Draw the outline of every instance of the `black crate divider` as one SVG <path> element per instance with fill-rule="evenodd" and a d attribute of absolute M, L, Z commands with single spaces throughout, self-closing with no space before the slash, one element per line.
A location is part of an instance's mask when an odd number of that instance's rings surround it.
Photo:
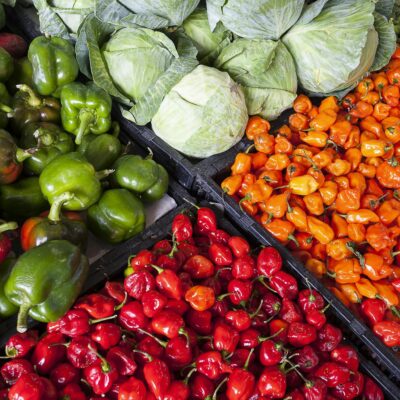
<path fill-rule="evenodd" d="M 159 222 L 150 227 L 140 235 L 115 248 L 93 264 L 92 267 L 93 271 L 84 288 L 84 293 L 90 293 L 101 288 L 107 279 L 117 279 L 121 277 L 123 271 L 126 267 L 128 258 L 130 255 L 138 253 L 142 249 L 151 248 L 156 242 L 162 239 L 171 237 L 170 231 L 173 218 L 178 214 L 182 212 L 196 212 L 189 204 L 183 204 L 162 218 Z M 398 388 L 372 362 L 368 360 L 359 352 L 360 364 L 360 368 L 362 372 L 374 378 L 385 393 L 385 398 L 389 400 L 394 400 L 398 399 L 397 393 Z M 247 232 L 239 227 L 237 228 L 230 223 L 213 204 L 202 202 L 201 204 L 214 208 L 219 217 L 219 227 L 227 231 L 232 235 L 243 235 L 247 237 L 252 244 L 256 246 L 264 242 L 251 232 Z M 356 348 L 355 344 L 350 340 L 346 336 L 348 329 L 341 319 L 337 320 L 335 314 L 328 310 L 329 317 L 333 318 L 335 323 L 343 329 L 345 336 L 345 342 L 352 345 Z M 11 335 L 15 333 L 15 325 L 9 325 L 7 330 L 3 332 L 0 338 L 0 346 L 4 346 L 5 342 Z M 296 276 L 299 280 L 301 289 L 306 287 L 306 278 L 301 276 Z M 39 329 L 43 328 L 43 324 L 34 323 L 32 320 L 29 327 L 34 327 Z M 291 273 L 290 266 L 286 265 L 286 267 Z"/>

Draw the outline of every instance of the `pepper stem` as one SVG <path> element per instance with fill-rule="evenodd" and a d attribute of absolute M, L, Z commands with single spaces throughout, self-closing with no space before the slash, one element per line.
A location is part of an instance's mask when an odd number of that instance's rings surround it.
<path fill-rule="evenodd" d="M 153 339 L 164 348 L 166 348 L 167 344 L 165 341 L 163 341 L 150 333 L 140 328 L 138 330 L 139 332 L 148 336 L 152 338 Z"/>
<path fill-rule="evenodd" d="M 17 331 L 20 333 L 25 333 L 27 330 L 27 320 L 30 307 L 28 303 L 23 302 L 20 307 L 17 319 Z"/>
<path fill-rule="evenodd" d="M 36 150 L 35 148 L 31 149 L 25 150 L 18 148 L 17 147 L 15 157 L 18 162 L 21 163 L 25 160 L 31 157 L 32 155 Z"/>
<path fill-rule="evenodd" d="M 158 273 L 158 274 L 162 274 L 160 273 L 165 272 L 163 271 L 165 270 L 160 267 L 153 264 L 150 264 L 148 265 L 155 269 Z"/>
<path fill-rule="evenodd" d="M 13 111 L 14 110 L 10 107 L 2 103 L 0 103 L 0 111 L 2 111 L 8 114 L 8 113 L 12 113 Z"/>
<path fill-rule="evenodd" d="M 99 180 L 105 179 L 106 178 L 114 172 L 116 171 L 113 169 L 104 169 L 106 170 L 97 171 L 95 174 L 96 178 Z"/>
<path fill-rule="evenodd" d="M 149 362 L 153 361 L 153 357 L 148 353 L 140 350 L 134 349 L 133 352 L 136 353 L 140 354 L 145 357 L 149 359 Z"/>
<path fill-rule="evenodd" d="M 254 348 L 252 348 L 249 353 L 244 365 L 244 369 L 247 370 L 250 362 L 251 357 L 254 351 Z"/>
<path fill-rule="evenodd" d="M 28 85 L 24 84 L 15 85 L 20 91 L 28 94 L 28 99 L 27 101 L 28 105 L 32 106 L 33 107 L 37 107 L 41 106 L 42 102 L 42 100 L 36 94 Z"/>
<path fill-rule="evenodd" d="M 86 134 L 89 127 L 94 121 L 95 120 L 95 116 L 93 112 L 86 110 L 82 110 L 79 115 L 80 124 L 76 136 L 75 144 L 80 145 L 82 141 L 83 136 Z"/>
<path fill-rule="evenodd" d="M 74 198 L 74 194 L 70 192 L 66 192 L 61 195 L 57 197 L 51 206 L 51 207 L 50 211 L 48 215 L 48 219 L 51 221 L 56 222 L 60 221 L 60 214 L 62 206 L 67 202 L 72 200 Z"/>
<path fill-rule="evenodd" d="M 40 128 L 34 132 L 33 135 L 37 141 L 37 144 L 38 148 L 51 146 L 54 142 L 54 136 L 47 132 L 42 128 Z"/>
<path fill-rule="evenodd" d="M 110 320 L 117 318 L 117 315 L 113 315 L 108 317 L 97 319 L 89 320 L 89 324 L 91 325 L 99 323 Z"/>
<path fill-rule="evenodd" d="M 18 228 L 18 224 L 15 222 L 8 222 L 0 225 L 0 234 L 7 231 L 14 230 Z"/>

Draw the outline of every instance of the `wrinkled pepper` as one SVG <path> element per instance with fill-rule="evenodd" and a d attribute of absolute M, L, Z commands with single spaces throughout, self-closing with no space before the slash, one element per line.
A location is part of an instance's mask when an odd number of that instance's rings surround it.
<path fill-rule="evenodd" d="M 11 302 L 19 307 L 17 326 L 18 332 L 25 332 L 27 328 L 27 318 L 28 314 L 36 320 L 44 322 L 56 321 L 70 308 L 80 293 L 89 273 L 89 265 L 87 257 L 81 253 L 78 247 L 64 240 L 53 240 L 45 243 L 26 252 L 19 257 L 6 282 L 4 288 L 5 294 Z"/>
<path fill-rule="evenodd" d="M 102 134 L 109 131 L 111 127 L 111 111 L 112 103 L 111 98 L 108 93 L 101 88 L 92 83 L 85 85 L 81 83 L 75 82 L 64 86 L 61 92 L 61 102 L 62 106 L 61 113 L 62 123 L 65 130 L 76 136 L 75 144 L 81 145 L 83 136 L 90 133 L 97 134 Z"/>
<path fill-rule="evenodd" d="M 97 204 L 90 207 L 88 211 L 88 226 L 91 231 L 101 238 L 113 244 L 121 242 L 128 239 L 141 232 L 145 227 L 145 214 L 143 205 L 139 199 L 132 193 L 125 189 L 112 189 L 105 192 Z"/>
<path fill-rule="evenodd" d="M 61 87 L 75 81 L 79 72 L 79 67 L 75 57 L 75 53 L 73 45 L 65 39 L 53 36 L 51 37 L 39 36 L 32 41 L 29 47 L 28 58 L 32 65 L 34 85 L 39 94 L 47 96 L 52 95 L 58 96 Z"/>

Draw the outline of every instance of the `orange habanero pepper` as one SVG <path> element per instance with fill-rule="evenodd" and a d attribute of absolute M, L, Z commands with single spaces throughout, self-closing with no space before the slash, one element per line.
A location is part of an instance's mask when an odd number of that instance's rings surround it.
<path fill-rule="evenodd" d="M 272 219 L 271 221 L 267 221 L 263 223 L 264 228 L 270 233 L 278 240 L 283 243 L 287 242 L 289 240 L 294 238 L 293 234 L 295 229 L 294 225 L 291 222 L 280 219 Z"/>
<path fill-rule="evenodd" d="M 386 141 L 378 139 L 373 140 L 373 139 L 369 140 L 363 141 L 361 143 L 361 152 L 364 157 L 380 157 L 384 156 L 386 152 L 388 152 L 391 148 Z"/>
<path fill-rule="evenodd" d="M 271 215 L 275 218 L 282 218 L 286 213 L 288 209 L 288 201 L 290 194 L 291 193 L 287 191 L 281 194 L 273 195 L 265 202 L 265 209 L 264 207 L 265 212 Z"/>
<path fill-rule="evenodd" d="M 327 257 L 326 246 L 327 245 L 323 244 L 314 241 L 315 243 L 311 249 L 310 251 L 313 257 L 320 260 L 326 260 Z"/>
<path fill-rule="evenodd" d="M 351 164 L 346 160 L 342 160 L 344 159 L 337 158 L 335 161 L 326 167 L 325 166 L 325 170 L 335 176 L 339 176 L 346 175 L 351 171 Z"/>
<path fill-rule="evenodd" d="M 286 168 L 290 164 L 290 160 L 288 156 L 286 154 L 282 153 L 277 153 L 279 154 L 274 154 L 270 156 L 265 164 L 265 168 L 271 170 L 282 170 Z"/>
<path fill-rule="evenodd" d="M 268 183 L 273 187 L 277 187 L 282 186 L 283 182 L 282 172 L 277 170 L 270 170 L 264 169 L 266 170 L 262 170 L 258 177 L 258 179 L 262 179 Z"/>
<path fill-rule="evenodd" d="M 388 117 L 390 113 L 391 108 L 392 107 L 382 102 L 377 102 L 374 107 L 374 111 L 372 115 L 376 120 L 381 121 Z"/>
<path fill-rule="evenodd" d="M 350 110 L 349 114 L 354 117 L 363 119 L 370 115 L 372 115 L 373 111 L 373 106 L 370 104 L 364 101 L 358 101 L 355 105 L 355 107 Z"/>
<path fill-rule="evenodd" d="M 351 240 L 356 243 L 360 243 L 364 241 L 365 239 L 366 229 L 364 225 L 363 224 L 351 223 L 353 224 L 348 224 L 348 235 Z"/>
<path fill-rule="evenodd" d="M 311 111 L 312 107 L 312 103 L 308 96 L 303 95 L 305 94 L 301 94 L 297 96 L 298 97 L 294 100 L 293 107 L 294 111 L 297 113 L 306 114 Z"/>
<path fill-rule="evenodd" d="M 320 131 L 326 131 L 336 122 L 337 116 L 337 112 L 336 112 L 332 109 L 325 109 L 325 110 L 319 113 L 315 118 L 310 121 L 309 125 L 312 129 Z"/>
<path fill-rule="evenodd" d="M 259 170 L 260 168 L 264 167 L 265 163 L 266 163 L 268 158 L 266 154 L 261 152 L 250 153 L 251 159 L 251 167 L 253 171 Z"/>
<path fill-rule="evenodd" d="M 284 136 L 278 135 L 275 139 L 275 141 L 274 152 L 278 154 L 283 153 L 288 155 L 292 154 L 293 150 L 293 145 L 288 138 Z"/>
<path fill-rule="evenodd" d="M 322 244 L 326 244 L 333 240 L 334 238 L 334 232 L 332 228 L 326 223 L 317 218 L 312 216 L 308 216 L 307 219 L 308 226 L 309 228 L 309 232 L 314 236 L 316 240 Z"/>
<path fill-rule="evenodd" d="M 328 139 L 328 134 L 322 131 L 314 130 L 306 132 L 300 131 L 300 139 L 305 143 L 309 145 L 322 148 L 326 146 Z"/>
<path fill-rule="evenodd" d="M 356 258 L 347 258 L 349 259 L 344 259 L 337 262 L 334 267 L 334 278 L 337 283 L 342 284 L 349 284 L 353 283 L 358 282 L 361 276 L 362 270 L 359 262 Z"/>
<path fill-rule="evenodd" d="M 289 126 L 285 124 L 285 125 L 280 126 L 277 131 L 278 135 L 279 137 L 279 135 L 288 138 L 286 139 L 291 139 L 292 135 L 292 132 Z"/>
<path fill-rule="evenodd" d="M 390 276 L 392 271 L 389 265 L 385 264 L 383 258 L 379 255 L 372 253 L 365 253 L 363 257 L 364 261 L 363 269 L 362 273 L 366 276 L 373 281 L 378 281 L 382 279 L 386 278 Z"/>
<path fill-rule="evenodd" d="M 310 258 L 305 262 L 305 266 L 307 269 L 309 271 L 318 278 L 321 279 L 326 273 L 326 268 L 324 262 L 314 258 Z"/>
<path fill-rule="evenodd" d="M 388 85 L 382 88 L 382 96 L 386 104 L 387 104 L 392 107 L 397 107 L 399 104 L 400 92 L 399 87 L 398 87 L 394 85 Z"/>
<path fill-rule="evenodd" d="M 377 168 L 376 173 L 376 177 L 381 185 L 387 188 L 400 189 L 400 166 L 398 160 L 394 158 L 381 163 Z"/>
<path fill-rule="evenodd" d="M 288 182 L 294 178 L 295 177 L 300 176 L 305 174 L 307 170 L 307 167 L 300 163 L 296 162 L 291 162 L 288 166 L 286 170 L 285 176 L 285 180 Z"/>
<path fill-rule="evenodd" d="M 346 298 L 352 303 L 360 303 L 361 301 L 361 296 L 356 287 L 354 284 L 342 284 L 338 286 L 341 288 L 340 289 Z"/>
<path fill-rule="evenodd" d="M 359 190 L 351 188 L 353 189 L 349 189 L 341 190 L 338 194 L 336 198 L 336 210 L 340 213 L 344 214 L 350 211 L 359 209 L 360 205 L 361 194 L 360 194 Z"/>
<path fill-rule="evenodd" d="M 286 213 L 286 219 L 292 223 L 295 227 L 295 228 L 301 232 L 306 232 L 308 229 L 307 220 L 307 216 L 306 212 L 300 207 L 298 206 L 289 207 Z"/>
<path fill-rule="evenodd" d="M 400 202 L 395 199 L 391 199 L 389 200 L 385 200 L 379 207 L 377 211 L 377 213 L 379 216 L 381 222 L 386 225 L 390 225 L 391 224 L 399 217 L 400 213 Z"/>
<path fill-rule="evenodd" d="M 356 189 L 362 194 L 364 193 L 367 187 L 366 180 L 364 176 L 361 173 L 357 172 L 352 172 L 347 175 L 347 176 L 349 180 L 350 187 L 354 189 Z"/>
<path fill-rule="evenodd" d="M 368 243 L 374 250 L 379 251 L 392 246 L 392 240 L 389 235 L 389 231 L 387 227 L 381 223 L 377 223 L 367 227 L 365 236 Z"/>
<path fill-rule="evenodd" d="M 331 287 L 327 288 L 347 307 L 350 307 L 351 303 L 350 302 L 347 298 L 340 290 L 335 287 Z"/>
<path fill-rule="evenodd" d="M 248 201 L 252 204 L 258 203 L 261 202 L 268 200 L 271 195 L 273 191 L 273 188 L 267 184 L 264 180 L 260 179 L 258 179 L 255 183 L 250 186 L 249 187 L 244 198 L 240 201 Z"/>
<path fill-rule="evenodd" d="M 254 184 L 256 181 L 256 176 L 252 174 L 248 173 L 243 176 L 242 183 L 238 191 L 238 195 L 243 198 L 246 194 L 250 186 Z"/>
<path fill-rule="evenodd" d="M 275 137 L 267 133 L 262 133 L 254 137 L 254 145 L 257 151 L 262 152 L 268 155 L 274 153 Z"/>
<path fill-rule="evenodd" d="M 292 130 L 298 131 L 307 129 L 309 125 L 308 121 L 308 117 L 306 115 L 299 113 L 293 113 L 289 118 L 289 125 Z"/>
<path fill-rule="evenodd" d="M 369 116 L 364 119 L 360 121 L 360 126 L 364 131 L 368 131 L 373 133 L 379 138 L 383 136 L 383 129 L 381 124 L 372 116 Z"/>
<path fill-rule="evenodd" d="M 327 255 L 335 260 L 339 261 L 349 257 L 353 254 L 351 252 L 346 245 L 349 240 L 349 238 L 341 238 L 339 239 L 335 239 L 328 243 L 326 248 L 327 252 Z"/>
<path fill-rule="evenodd" d="M 360 164 L 362 159 L 362 155 L 359 149 L 357 148 L 351 148 L 345 151 L 344 157 L 351 165 L 351 170 L 354 171 L 357 169 Z"/>
<path fill-rule="evenodd" d="M 318 216 L 323 214 L 325 210 L 324 208 L 324 204 L 321 196 L 320 193 L 316 192 L 304 196 L 304 201 L 306 205 L 308 212 L 313 215 L 317 215 Z"/>
<path fill-rule="evenodd" d="M 376 167 L 372 165 L 369 165 L 364 163 L 360 163 L 358 166 L 357 171 L 367 178 L 374 178 L 376 174 Z"/>
<path fill-rule="evenodd" d="M 321 101 L 319 108 L 319 111 L 320 113 L 326 110 L 332 110 L 337 113 L 340 109 L 339 105 L 338 104 L 338 98 L 334 96 L 330 96 L 325 98 Z"/>
<path fill-rule="evenodd" d="M 336 182 L 330 181 L 325 181 L 323 185 L 319 188 L 319 192 L 322 198 L 324 204 L 328 206 L 332 205 L 335 201 L 338 193 L 338 186 Z"/>
<path fill-rule="evenodd" d="M 384 282 L 374 282 L 374 286 L 377 288 L 380 298 L 385 301 L 386 305 L 390 308 L 399 306 L 399 299 L 398 295 L 393 287 L 390 283 Z"/>
<path fill-rule="evenodd" d="M 347 216 L 346 214 L 346 219 L 348 223 L 357 223 L 366 224 L 379 222 L 379 217 L 376 213 L 369 209 L 357 209 L 359 210 L 354 210 L 348 211 Z"/>
<path fill-rule="evenodd" d="M 241 209 L 242 209 L 247 213 L 252 216 L 256 216 L 259 210 L 257 204 L 252 204 L 250 201 L 242 199 L 243 200 L 240 204 Z"/>
<path fill-rule="evenodd" d="M 224 179 L 222 183 L 221 184 L 221 188 L 223 189 L 224 193 L 228 194 L 229 196 L 233 196 L 240 188 L 241 187 L 243 178 L 242 175 L 233 175 L 235 176 L 230 176 Z"/>
<path fill-rule="evenodd" d="M 331 225 L 334 231 L 335 235 L 335 237 L 339 238 L 343 238 L 348 236 L 348 224 L 346 220 L 342 217 L 336 213 L 333 213 L 331 217 Z"/>
<path fill-rule="evenodd" d="M 246 153 L 238 153 L 235 158 L 235 160 L 231 167 L 231 171 L 232 175 L 240 175 L 249 173 L 251 170 L 252 163 L 252 159 L 250 155 Z"/>
<path fill-rule="evenodd" d="M 293 177 L 289 182 L 288 186 L 292 193 L 298 195 L 305 196 L 315 192 L 318 188 L 318 183 L 314 177 L 309 175 L 303 175 L 301 176 Z"/>
<path fill-rule="evenodd" d="M 338 184 L 339 191 L 350 189 L 350 184 L 349 179 L 345 176 L 339 176 L 337 177 L 333 177 L 333 181 Z"/>
<path fill-rule="evenodd" d="M 357 282 L 355 284 L 358 291 L 362 297 L 371 298 L 376 298 L 378 294 L 378 290 L 376 288 L 368 279 L 364 278 L 359 278 L 361 279 Z"/>
<path fill-rule="evenodd" d="M 269 132 L 270 128 L 270 123 L 266 120 L 258 116 L 253 116 L 249 118 L 246 129 L 246 135 L 249 140 L 254 140 L 255 137 L 260 134 L 264 134 Z"/>
<path fill-rule="evenodd" d="M 327 166 L 332 163 L 334 157 L 334 153 L 330 150 L 326 149 L 316 154 L 312 157 L 312 160 L 316 167 L 321 168 L 323 168 Z"/>

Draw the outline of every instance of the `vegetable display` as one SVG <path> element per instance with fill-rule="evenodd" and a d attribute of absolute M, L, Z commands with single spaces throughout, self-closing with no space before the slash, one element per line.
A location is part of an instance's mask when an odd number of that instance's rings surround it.
<path fill-rule="evenodd" d="M 400 311 L 399 270 L 396 260 L 398 252 L 400 204 L 399 199 L 400 180 L 399 151 L 400 136 L 399 101 L 400 53 L 398 48 L 385 70 L 371 74 L 360 82 L 354 92 L 348 93 L 340 104 L 336 97 L 326 97 L 317 108 L 306 95 L 299 95 L 294 103 L 294 113 L 290 115 L 287 125 L 280 126 L 274 136 L 270 131 L 270 123 L 258 117 L 251 117 L 246 132 L 248 138 L 254 141 L 255 153 L 238 153 L 231 169 L 231 175 L 220 184 L 224 191 L 238 200 L 241 207 L 256 218 L 272 236 L 289 247 L 308 269 L 324 281 L 334 294 L 364 318 L 378 336 L 390 347 L 400 346 Z"/>
<path fill-rule="evenodd" d="M 258 398 L 326 399 L 331 398 L 347 400 L 360 398 L 382 400 L 385 395 L 374 380 L 360 371 L 360 361 L 356 348 L 343 341 L 343 332 L 331 322 L 325 313 L 327 306 L 319 293 L 313 289 L 299 287 L 294 277 L 283 270 L 281 257 L 275 248 L 252 249 L 246 239 L 218 228 L 217 217 L 209 207 L 199 207 L 195 219 L 189 218 L 189 209 L 173 218 L 171 230 L 174 241 L 161 238 L 149 249 L 143 249 L 130 258 L 125 280 L 107 281 L 101 292 L 87 294 L 77 300 L 72 309 L 56 321 L 47 324 L 47 332 L 39 338 L 36 330 L 11 335 L 6 344 L 7 359 L 0 372 L 7 386 L 0 393 L 8 393 L 11 398 L 27 398 L 30 384 L 35 391 L 29 398 L 39 399 L 45 397 L 51 400 L 63 397 L 86 399 L 102 396 L 118 399 L 210 399 L 225 398 L 231 400 Z"/>

